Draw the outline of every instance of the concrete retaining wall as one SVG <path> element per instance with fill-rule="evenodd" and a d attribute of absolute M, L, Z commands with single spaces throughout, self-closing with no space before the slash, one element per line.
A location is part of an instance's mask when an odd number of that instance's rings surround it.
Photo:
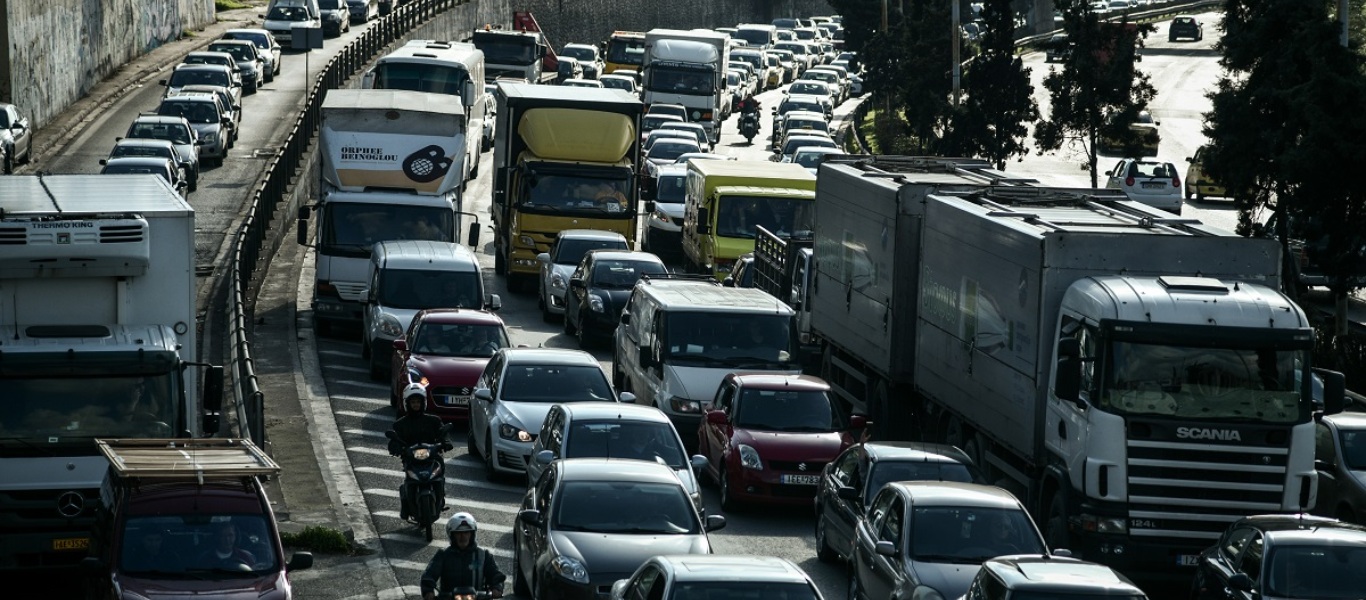
<path fill-rule="evenodd" d="M 794 16 L 828 15 L 835 12 L 825 0 L 527 0 L 517 8 L 531 11 L 556 49 L 567 43 L 595 43 L 606 39 L 614 30 L 643 31 L 661 27 L 679 29 L 724 27 L 747 22 L 767 23 L 778 16 Z"/>
<path fill-rule="evenodd" d="M 13 103 L 29 114 L 33 126 L 39 126 L 83 96 L 100 81 L 124 64 L 189 31 L 198 29 L 214 21 L 214 0 L 31 0 L 5 2 L 5 35 L 0 64 L 0 98 Z"/>

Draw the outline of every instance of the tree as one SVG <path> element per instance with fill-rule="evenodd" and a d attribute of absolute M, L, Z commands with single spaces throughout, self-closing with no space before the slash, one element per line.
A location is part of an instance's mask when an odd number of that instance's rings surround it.
<path fill-rule="evenodd" d="M 953 30 L 949 4 L 943 0 L 904 0 L 907 10 L 897 28 L 901 37 L 891 49 L 901 54 L 898 63 L 897 91 L 909 132 L 914 140 L 919 153 L 933 153 L 938 150 L 942 133 L 951 109 L 949 99 L 952 89 L 952 36 L 960 34 Z"/>
<path fill-rule="evenodd" d="M 1278 213 L 1278 223 L 1298 225 L 1277 232 L 1285 248 L 1289 237 L 1301 237 L 1316 263 L 1323 267 L 1340 305 L 1366 272 L 1366 237 L 1360 226 L 1366 216 L 1366 190 L 1343 170 L 1348 165 L 1366 165 L 1366 70 L 1362 55 L 1339 45 L 1334 0 L 1227 0 L 1224 24 L 1225 34 L 1218 47 L 1225 72 L 1211 96 L 1213 110 L 1206 114 L 1205 132 L 1210 140 L 1206 165 L 1212 177 L 1234 192 L 1242 232 L 1254 230 L 1256 214 L 1265 208 Z M 1282 279 L 1288 293 L 1297 291 L 1291 267 Z M 1339 310 L 1339 330 L 1345 330 L 1344 310 Z"/>
<path fill-rule="evenodd" d="M 1064 29 L 1073 45 L 1073 50 L 1064 60 L 1062 70 L 1052 69 L 1043 81 L 1050 97 L 1049 118 L 1038 123 L 1035 132 L 1035 139 L 1040 152 L 1061 149 L 1064 145 L 1074 147 L 1083 154 L 1094 188 L 1098 183 L 1097 166 L 1101 140 L 1111 140 L 1125 155 L 1136 155 L 1142 145 L 1140 134 L 1129 127 L 1157 93 L 1146 75 L 1134 68 L 1137 49 L 1142 37 L 1156 29 L 1151 25 L 1101 21 L 1084 0 L 1058 0 L 1056 5 L 1063 15 Z"/>
<path fill-rule="evenodd" d="M 980 157 L 1003 169 L 1010 158 L 1027 154 L 1028 149 L 1023 140 L 1028 134 L 1027 123 L 1032 123 L 1039 118 L 1038 107 L 1033 98 L 1030 72 L 1014 54 L 1014 23 L 1011 0 L 987 0 L 981 9 L 985 27 L 981 39 L 981 53 L 971 63 L 964 74 L 962 85 L 965 96 L 961 105 L 954 110 L 944 140 L 944 154 Z"/>

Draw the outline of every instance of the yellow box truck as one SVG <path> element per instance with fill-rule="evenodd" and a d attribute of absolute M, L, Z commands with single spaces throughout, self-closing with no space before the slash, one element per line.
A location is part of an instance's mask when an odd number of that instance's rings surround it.
<path fill-rule="evenodd" d="M 711 274 L 719 280 L 727 276 L 740 255 L 753 251 L 757 225 L 784 237 L 812 231 L 814 227 L 814 200 L 817 178 L 798 164 L 761 161 L 689 161 L 688 168 L 682 243 L 685 262 L 690 272 Z"/>

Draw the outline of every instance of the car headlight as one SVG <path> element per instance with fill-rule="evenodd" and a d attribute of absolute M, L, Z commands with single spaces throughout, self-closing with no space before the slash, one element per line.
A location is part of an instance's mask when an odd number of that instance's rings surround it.
<path fill-rule="evenodd" d="M 595 294 L 588 296 L 590 311 L 601 313 L 605 311 L 604 302 L 601 296 Z"/>
<path fill-rule="evenodd" d="M 425 382 L 426 379 L 422 372 L 416 368 L 410 366 L 407 371 L 408 373 L 409 381 L 414 383 L 419 382 Z"/>
<path fill-rule="evenodd" d="M 396 338 L 403 334 L 402 327 L 397 318 L 392 315 L 386 314 L 380 319 L 379 326 L 380 332 L 388 336 Z"/>
<path fill-rule="evenodd" d="M 578 583 L 585 584 L 589 583 L 588 574 L 586 569 L 582 563 L 575 559 L 564 556 L 558 556 L 551 561 L 551 568 L 560 576 L 571 581 Z"/>
<path fill-rule="evenodd" d="M 1127 522 L 1125 517 L 1109 517 L 1085 514 L 1081 514 L 1078 518 L 1081 528 L 1085 531 L 1106 534 L 1127 534 Z"/>
<path fill-rule="evenodd" d="M 654 219 L 662 223 L 667 224 L 671 223 L 671 219 L 668 214 L 658 209 L 652 215 Z"/>
<path fill-rule="evenodd" d="M 549 285 L 554 290 L 562 291 L 565 289 L 566 285 L 565 279 L 561 273 L 553 273 L 550 278 Z"/>
<path fill-rule="evenodd" d="M 204 142 L 211 144 L 215 142 L 216 138 L 216 135 L 212 133 L 206 133 L 201 136 Z"/>
<path fill-rule="evenodd" d="M 677 396 L 673 396 L 669 398 L 669 404 L 675 412 L 684 413 L 698 413 L 701 407 L 697 401 Z"/>
<path fill-rule="evenodd" d="M 745 468 L 753 470 L 763 470 L 762 462 L 758 453 L 753 447 L 743 444 L 739 444 L 737 448 L 739 453 L 741 465 Z"/>
<path fill-rule="evenodd" d="M 507 423 L 502 423 L 499 428 L 499 435 L 504 439 L 522 442 L 531 442 L 532 438 L 529 432 Z"/>

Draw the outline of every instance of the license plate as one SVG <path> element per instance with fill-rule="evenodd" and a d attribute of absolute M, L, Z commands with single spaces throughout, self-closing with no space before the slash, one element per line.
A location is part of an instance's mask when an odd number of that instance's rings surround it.
<path fill-rule="evenodd" d="M 441 403 L 450 406 L 468 406 L 468 397 L 464 396 L 441 396 Z"/>
<path fill-rule="evenodd" d="M 1166 187 L 1167 184 L 1163 182 L 1143 182 L 1141 185 L 1142 189 L 1160 189 Z"/>
<path fill-rule="evenodd" d="M 1178 555 L 1176 560 L 1177 566 L 1190 567 L 1198 566 L 1198 555 Z"/>
<path fill-rule="evenodd" d="M 90 538 L 62 538 L 62 539 L 52 539 L 52 547 L 54 551 L 77 550 L 85 550 L 89 548 Z"/>
<path fill-rule="evenodd" d="M 780 481 L 785 484 L 802 485 L 817 485 L 819 481 L 819 475 L 790 474 L 781 475 Z"/>

